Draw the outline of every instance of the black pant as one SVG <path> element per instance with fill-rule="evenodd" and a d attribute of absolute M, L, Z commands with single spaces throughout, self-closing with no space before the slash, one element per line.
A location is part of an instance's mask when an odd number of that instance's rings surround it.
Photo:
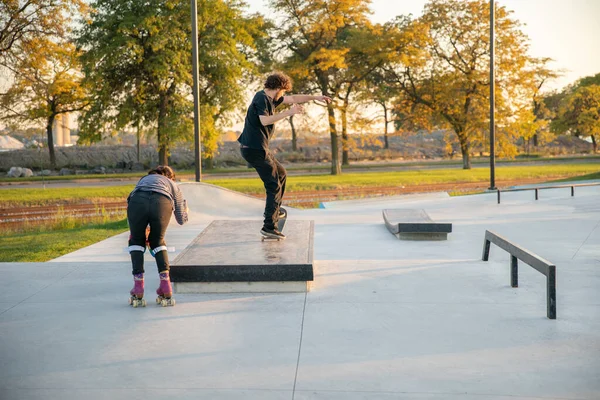
<path fill-rule="evenodd" d="M 164 238 L 171 216 L 173 210 L 171 201 L 168 197 L 156 192 L 142 191 L 138 191 L 130 198 L 127 209 L 127 217 L 130 230 L 129 247 L 132 263 L 133 275 L 137 274 L 144 273 L 144 253 L 146 246 L 146 228 L 150 224 L 150 232 L 148 238 L 149 245 L 154 254 L 158 270 L 160 272 L 169 270 L 169 263 L 166 245 Z"/>
<path fill-rule="evenodd" d="M 264 227 L 268 229 L 274 229 L 276 223 L 277 223 L 283 196 L 285 192 L 286 180 L 286 171 L 282 164 L 278 162 L 272 154 L 267 151 L 248 148 L 241 148 L 242 157 L 256 170 L 264 184 L 266 192 L 266 202 L 264 216 Z"/>

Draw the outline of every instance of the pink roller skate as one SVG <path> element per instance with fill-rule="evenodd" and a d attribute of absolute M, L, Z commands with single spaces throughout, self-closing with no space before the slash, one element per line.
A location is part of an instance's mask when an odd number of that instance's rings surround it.
<path fill-rule="evenodd" d="M 136 308 L 139 306 L 146 307 L 146 301 L 143 297 L 144 293 L 144 273 L 140 274 L 134 274 L 134 287 L 131 289 L 130 294 L 129 303 L 132 307 Z"/>
<path fill-rule="evenodd" d="M 172 298 L 172 289 L 168 270 L 159 273 L 160 279 L 160 285 L 156 292 L 158 296 L 156 300 L 156 303 L 164 307 L 170 306 L 174 306 L 176 304 L 175 299 Z"/>

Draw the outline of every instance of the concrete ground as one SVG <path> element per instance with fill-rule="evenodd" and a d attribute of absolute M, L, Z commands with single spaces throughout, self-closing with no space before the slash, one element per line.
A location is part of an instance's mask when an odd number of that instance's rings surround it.
<path fill-rule="evenodd" d="M 325 209 L 289 210 L 290 219 L 315 220 L 315 283 L 308 294 L 213 294 L 177 295 L 177 306 L 165 308 L 155 306 L 152 295 L 158 283 L 152 258 L 148 255 L 146 288 L 149 307 L 134 309 L 127 305 L 128 292 L 132 285 L 125 233 L 46 263 L 0 263 L 3 286 L 0 296 L 0 399 L 208 399 L 313 400 L 414 399 L 419 400 L 600 399 L 600 187 L 578 188 L 573 198 L 568 189 L 544 190 L 536 202 L 532 192 L 505 193 L 499 206 L 494 193 L 451 198 L 444 194 L 401 196 L 324 204 Z M 182 188 L 192 210 L 190 224 L 181 227 L 173 223 L 168 232 L 168 245 L 176 247 L 171 260 L 213 219 L 261 219 L 262 201 L 204 184 L 183 184 Z M 557 320 L 546 319 L 545 276 L 521 263 L 518 289 L 510 287 L 508 253 L 492 245 L 490 262 L 481 262 L 484 232 L 487 228 L 557 264 Z M 435 221 L 454 223 L 448 242 L 401 242 L 386 230 L 380 211 L 386 208 L 424 208 Z"/>

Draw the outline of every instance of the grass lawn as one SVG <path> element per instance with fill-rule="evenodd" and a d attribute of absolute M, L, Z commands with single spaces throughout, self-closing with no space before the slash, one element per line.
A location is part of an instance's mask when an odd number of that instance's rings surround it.
<path fill-rule="evenodd" d="M 127 222 L 124 218 L 123 220 L 100 224 L 90 225 L 77 228 L 43 232 L 37 232 L 7 235 L 3 235 L 0 239 L 0 262 L 44 262 L 56 258 L 113 236 L 128 230 Z"/>
<path fill-rule="evenodd" d="M 146 172 L 136 172 L 119 173 L 107 174 L 93 174 L 58 176 L 39 176 L 15 178 L 0 177 L 0 182 L 9 182 L 13 183 L 24 182 L 78 180 L 127 179 L 142 177 Z M 352 170 L 363 170 L 367 171 L 372 168 L 391 167 L 389 168 L 438 166 L 441 168 L 452 165 L 462 165 L 462 159 L 458 158 L 451 160 L 447 159 L 441 160 L 420 161 L 398 162 L 394 161 L 356 162 L 347 167 Z M 600 155 L 567 156 L 557 157 L 542 157 L 535 155 L 518 157 L 514 159 L 496 159 L 497 165 L 509 165 L 515 163 L 553 163 L 561 161 L 569 161 L 576 164 L 579 160 L 588 162 L 596 160 L 600 163 Z M 331 167 L 330 163 L 306 164 L 287 163 L 286 168 L 291 171 L 295 170 L 304 171 L 329 171 Z M 225 168 L 203 169 L 204 175 L 252 172 L 253 170 L 246 167 L 238 167 L 236 168 Z M 195 171 L 191 169 L 182 169 L 176 171 L 178 177 L 194 180 Z M 472 165 L 489 165 L 489 157 L 472 157 L 471 161 Z"/>
<path fill-rule="evenodd" d="M 16 233 L 4 233 L 0 238 L 0 262 L 19 261 L 46 261 L 63 255 L 128 230 L 126 219 L 116 221 L 73 227 L 67 225 L 40 231 Z M 323 175 L 289 176 L 287 191 L 295 191 L 377 186 L 412 186 L 426 184 L 461 182 L 484 182 L 489 180 L 489 169 L 460 170 L 456 169 L 429 169 L 392 172 L 347 173 L 339 176 Z M 67 204 L 118 201 L 124 201 L 134 185 L 119 186 L 43 189 L 0 189 L 0 208 L 7 208 L 13 206 L 27 206 L 57 204 Z M 600 179 L 600 163 L 584 163 L 582 164 L 560 164 L 528 166 L 504 166 L 497 169 L 497 180 L 539 179 L 548 181 L 569 180 Z M 208 180 L 206 182 L 246 193 L 261 193 L 265 190 L 259 178 L 255 176 L 251 178 Z"/>
<path fill-rule="evenodd" d="M 383 172 L 349 173 L 335 176 L 331 175 L 316 175 L 294 176 L 288 177 L 286 190 L 290 191 L 340 189 L 354 187 L 394 186 L 410 186 L 441 183 L 484 182 L 489 180 L 489 169 L 473 169 L 469 170 L 455 169 L 427 169 L 425 170 L 418 170 Z M 543 179 L 551 180 L 568 178 L 584 175 L 586 179 L 600 173 L 600 163 L 584 163 L 582 164 L 562 164 L 527 166 L 506 166 L 496 169 L 496 180 Z M 244 193 L 261 193 L 264 189 L 261 181 L 256 178 L 240 178 L 236 179 L 221 179 L 215 180 L 207 179 L 206 182 Z"/>
<path fill-rule="evenodd" d="M 288 176 L 287 191 L 306 191 L 381 186 L 412 186 L 426 184 L 470 182 L 484 182 L 489 180 L 489 169 L 475 169 L 467 170 L 447 169 L 431 169 L 385 172 L 346 173 L 341 175 L 318 175 Z M 31 189 L 0 189 L 0 208 L 15 206 L 29 206 L 55 204 L 98 203 L 124 200 L 134 187 L 134 184 L 121 186 Z M 496 169 L 496 180 L 543 179 L 550 181 L 561 179 L 569 180 L 582 179 L 600 179 L 600 163 L 581 163 L 579 164 L 561 164 L 526 166 L 504 166 Z M 264 189 L 262 181 L 255 175 L 245 178 L 205 179 L 206 182 L 244 193 L 262 193 Z"/>
<path fill-rule="evenodd" d="M 555 182 L 579 181 L 600 179 L 600 171 L 594 173 L 583 175 L 578 176 L 570 178 L 556 180 Z"/>

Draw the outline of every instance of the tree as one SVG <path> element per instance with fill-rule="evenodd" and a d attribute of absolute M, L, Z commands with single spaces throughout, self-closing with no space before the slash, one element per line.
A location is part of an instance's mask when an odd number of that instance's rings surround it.
<path fill-rule="evenodd" d="M 55 118 L 60 114 L 76 112 L 85 108 L 87 95 L 85 88 L 82 84 L 82 75 L 80 71 L 79 54 L 72 43 L 66 42 L 57 43 L 43 39 L 37 40 L 33 39 L 24 44 L 15 64 L 11 68 L 15 76 L 15 81 L 2 98 L 0 104 L 6 119 L 32 122 L 45 121 L 51 167 L 56 169 L 56 159 L 52 133 L 52 129 Z"/>
<path fill-rule="evenodd" d="M 480 142 L 485 146 L 485 138 L 480 135 L 488 129 L 489 96 L 489 0 L 431 0 L 426 6 L 422 17 L 415 20 L 402 20 L 397 23 L 398 35 L 403 35 L 411 41 L 410 51 L 397 61 L 386 66 L 385 71 L 388 81 L 402 92 L 403 100 L 431 111 L 433 119 L 439 123 L 438 127 L 451 129 L 458 139 L 463 159 L 463 168 L 470 169 L 470 152 L 473 144 Z M 527 55 L 527 37 L 519 30 L 519 22 L 510 18 L 510 12 L 504 6 L 496 9 L 496 118 L 500 127 L 510 125 L 516 115 L 515 110 L 521 109 L 530 102 L 533 85 L 531 70 L 532 59 Z M 498 129 L 498 137 L 500 148 L 512 146 L 511 142 L 501 136 L 510 130 Z"/>
<path fill-rule="evenodd" d="M 594 152 L 597 152 L 600 135 L 600 85 L 591 84 L 587 86 L 580 86 L 571 94 L 564 98 L 560 105 L 557 117 L 552 123 L 553 130 L 558 133 L 569 133 L 579 137 L 590 137 L 592 141 Z"/>
<path fill-rule="evenodd" d="M 584 87 L 594 85 L 600 85 L 600 73 L 599 73 L 595 75 L 582 78 L 576 82 L 575 86 L 578 87 Z"/>
<path fill-rule="evenodd" d="M 336 175 L 341 173 L 337 135 L 337 125 L 335 111 L 336 107 L 335 100 L 341 92 L 344 81 L 341 71 L 347 67 L 347 56 L 350 50 L 339 40 L 342 31 L 351 27 L 365 26 L 369 24 L 367 16 L 369 12 L 369 0 L 271 0 L 270 5 L 284 16 L 283 22 L 276 38 L 287 51 L 282 62 L 287 72 L 296 77 L 304 77 L 310 80 L 318 91 L 334 99 L 327 107 L 332 156 L 331 174 Z"/>
<path fill-rule="evenodd" d="M 68 19 L 70 15 L 84 11 L 86 7 L 84 1 L 78 0 L 1 0 L 0 5 L 0 64 L 13 64 L 11 58 L 21 54 L 24 45 L 33 40 L 36 41 L 42 38 L 64 38 L 68 31 Z"/>
<path fill-rule="evenodd" d="M 520 138 L 522 139 L 527 153 L 529 154 L 531 142 L 536 146 L 540 145 L 544 139 L 549 137 L 547 133 L 547 128 L 554 113 L 547 106 L 545 99 L 544 86 L 550 81 L 558 77 L 560 73 L 553 70 L 548 67 L 548 63 L 552 61 L 550 58 L 532 58 L 527 68 L 523 72 L 528 75 L 527 81 L 530 81 L 531 105 L 525 102 L 514 108 L 512 117 L 505 122 L 504 134 L 500 136 L 499 140 L 502 145 L 498 154 L 502 156 L 509 157 L 516 155 L 517 149 L 510 143 Z"/>
<path fill-rule="evenodd" d="M 81 30 L 79 42 L 85 52 L 83 57 L 86 79 L 93 88 L 92 108 L 82 115 L 81 136 L 87 143 L 101 140 L 103 130 L 116 131 L 130 123 L 156 126 L 159 150 L 159 164 L 168 165 L 169 146 L 176 132 L 183 132 L 189 125 L 188 115 L 190 108 L 186 99 L 185 85 L 190 76 L 189 63 L 185 59 L 191 48 L 185 38 L 188 32 L 189 20 L 182 5 L 161 1 L 140 2 L 124 0 L 118 1 L 97 0 L 91 4 L 93 11 L 88 22 Z"/>
<path fill-rule="evenodd" d="M 532 136 L 534 146 L 538 146 L 539 140 L 540 129 L 547 127 L 547 122 L 551 119 L 553 114 L 544 101 L 545 97 L 543 92 L 544 86 L 550 81 L 560 76 L 559 73 L 549 68 L 547 64 L 553 60 L 549 58 L 534 59 L 534 67 L 533 71 L 534 77 L 533 108 L 532 112 L 535 117 L 535 121 L 538 125 Z"/>
<path fill-rule="evenodd" d="M 377 69 L 390 59 L 390 47 L 387 38 L 386 26 L 366 24 L 358 27 L 351 26 L 340 31 L 338 40 L 349 50 L 346 59 L 346 68 L 340 70 L 342 85 L 338 97 L 341 101 L 339 108 L 341 116 L 342 132 L 342 165 L 349 165 L 349 139 L 347 130 L 348 122 L 347 116 L 351 97 L 356 94 L 360 98 L 360 93 L 366 90 L 369 83 L 369 77 L 374 74 Z"/>
<path fill-rule="evenodd" d="M 394 122 L 392 113 L 393 109 L 392 101 L 399 95 L 393 86 L 387 84 L 380 70 L 379 70 L 367 76 L 364 87 L 359 96 L 364 101 L 374 103 L 381 107 L 383 111 L 384 131 L 384 149 L 389 149 L 389 126 L 390 122 Z"/>
<path fill-rule="evenodd" d="M 178 140 L 191 142 L 193 138 L 191 88 L 191 25 L 189 3 L 171 0 L 151 0 L 144 2 L 129 0 L 97 0 L 92 3 L 94 11 L 89 22 L 81 29 L 79 43 L 85 49 L 84 62 L 87 79 L 95 89 L 92 108 L 83 117 L 82 135 L 92 141 L 100 140 L 102 131 L 111 131 L 130 124 L 156 127 L 159 150 L 159 163 L 167 165 L 171 145 Z M 198 6 L 200 95 L 202 116 L 203 125 L 201 130 L 204 154 L 209 160 L 216 151 L 219 134 L 218 122 L 226 117 L 240 103 L 247 71 L 254 70 L 256 39 L 261 37 L 263 21 L 260 16 L 243 17 L 241 1 L 202 0 Z"/>
<path fill-rule="evenodd" d="M 84 103 L 76 49 L 68 42 L 71 31 L 68 21 L 70 16 L 85 12 L 87 6 L 83 0 L 2 0 L 0 4 L 0 65 L 12 75 L 12 84 L 0 101 L 0 113 L 5 120 L 25 122 L 45 121 L 51 165 L 55 168 L 56 162 L 52 137 L 52 125 L 57 115 L 81 109 Z"/>

